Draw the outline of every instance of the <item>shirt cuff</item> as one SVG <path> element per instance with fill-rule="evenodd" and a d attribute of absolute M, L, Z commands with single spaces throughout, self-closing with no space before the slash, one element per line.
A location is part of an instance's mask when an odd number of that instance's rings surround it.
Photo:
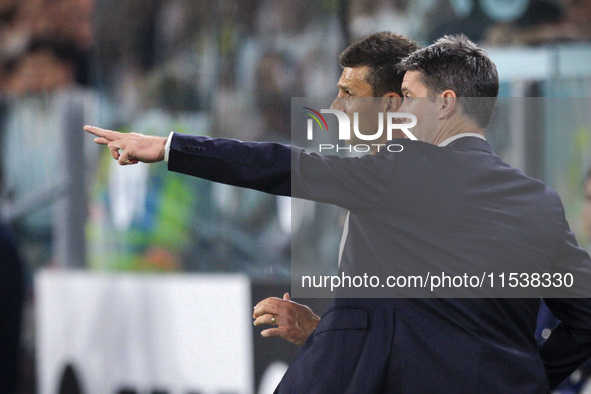
<path fill-rule="evenodd" d="M 165 162 L 168 163 L 169 159 L 170 145 L 171 147 L 172 138 L 175 132 L 171 131 L 168 138 L 165 146 L 164 159 Z"/>

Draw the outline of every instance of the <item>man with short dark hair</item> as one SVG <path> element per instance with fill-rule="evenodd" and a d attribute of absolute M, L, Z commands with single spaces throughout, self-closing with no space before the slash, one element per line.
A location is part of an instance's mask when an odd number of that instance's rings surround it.
<path fill-rule="evenodd" d="M 443 267 L 512 268 L 517 272 L 530 266 L 541 272 L 575 272 L 578 279 L 588 280 L 591 269 L 588 253 L 579 248 L 566 220 L 560 199 L 552 189 L 503 163 L 486 142 L 483 132 L 491 113 L 473 109 L 461 85 L 481 76 L 473 91 L 477 98 L 499 91 L 496 70 L 487 55 L 464 37 L 447 37 L 403 60 L 404 79 L 401 90 L 405 97 L 402 109 L 415 115 L 420 120 L 413 132 L 420 140 L 397 139 L 388 143 L 403 146 L 403 152 L 393 153 L 383 150 L 372 156 L 346 158 L 308 154 L 298 148 L 269 143 L 245 143 L 237 141 L 174 135 L 170 145 L 169 169 L 217 181 L 279 194 L 288 191 L 293 196 L 337 204 L 350 210 L 349 234 L 343 249 L 340 272 L 355 276 L 369 269 L 402 272 L 417 267 L 431 267 L 435 272 Z M 500 393 L 547 393 L 591 354 L 591 301 L 586 298 L 545 300 L 552 311 L 562 322 L 540 350 L 535 343 L 534 334 L 539 299 L 462 298 L 336 298 L 284 376 L 277 393 Z M 163 160 L 166 149 L 164 140 L 87 127 L 122 165 Z M 364 80 L 354 74 L 348 79 L 344 69 L 345 82 Z M 285 169 L 291 169 L 291 182 L 285 183 Z M 447 71 L 444 63 L 452 59 L 454 68 Z M 353 91 L 339 87 L 341 96 Z"/>
<path fill-rule="evenodd" d="M 358 96 L 361 97 L 383 97 L 391 93 L 402 95 L 401 86 L 404 75 L 404 72 L 398 68 L 398 62 L 420 48 L 418 44 L 403 36 L 388 32 L 379 32 L 365 38 L 347 47 L 339 56 L 339 64 L 344 69 L 353 69 L 366 66 L 368 69 L 364 79 L 371 91 L 371 96 Z"/>
<path fill-rule="evenodd" d="M 332 107 L 351 113 L 353 110 L 343 105 L 343 99 L 350 97 L 402 97 L 402 83 L 405 72 L 399 68 L 398 62 L 418 49 L 419 45 L 405 37 L 391 32 L 379 32 L 358 41 L 347 47 L 339 56 L 339 65 L 344 69 L 337 85 L 339 92 Z M 274 327 L 262 331 L 261 335 L 265 337 L 278 336 L 297 345 L 303 345 L 315 329 L 321 318 L 314 313 L 309 307 L 292 301 L 289 293 L 285 293 L 282 299 L 275 297 L 266 298 L 255 305 L 253 315 L 255 326 L 271 323 Z M 372 142 L 372 154 L 377 153 L 376 145 L 387 143 L 385 133 L 382 138 Z M 348 145 L 353 145 L 365 142 L 355 138 L 353 133 L 353 139 L 347 141 Z M 347 231 L 348 217 L 345 223 L 345 231 Z M 395 136 L 403 138 L 404 134 L 400 133 Z M 272 315 L 274 320 L 270 321 Z"/>
<path fill-rule="evenodd" d="M 464 108 L 465 112 L 475 118 L 482 129 L 486 128 L 490 120 L 499 90 L 498 74 L 495 66 L 488 57 L 485 51 L 471 44 L 467 37 L 461 36 L 447 36 L 436 41 L 436 46 L 432 46 L 416 52 L 404 59 L 399 65 L 400 70 L 420 72 L 420 81 L 426 88 L 430 95 L 436 96 L 447 90 L 452 90 L 459 99 L 459 103 L 465 103 Z"/>

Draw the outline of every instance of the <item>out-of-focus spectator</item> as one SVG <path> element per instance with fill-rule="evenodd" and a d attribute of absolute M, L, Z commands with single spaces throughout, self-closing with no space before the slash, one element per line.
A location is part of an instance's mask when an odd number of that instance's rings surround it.
<path fill-rule="evenodd" d="M 8 394 L 16 393 L 19 376 L 18 365 L 23 299 L 23 267 L 14 242 L 6 226 L 0 222 L 0 392 Z"/>
<path fill-rule="evenodd" d="M 20 94 L 41 93 L 54 90 L 58 88 L 64 88 L 72 86 L 75 82 L 75 78 L 76 72 L 74 64 L 61 54 L 59 47 L 55 44 L 50 42 L 38 42 L 32 44 L 29 50 L 20 57 L 9 69 L 10 70 L 4 87 L 7 92 Z"/>
<path fill-rule="evenodd" d="M 67 84 L 70 79 L 71 69 L 78 84 L 85 85 L 90 84 L 88 68 L 88 57 L 93 44 L 92 20 L 95 0 L 0 0 L 0 93 L 29 93 L 41 90 L 54 89 L 56 85 L 47 86 L 48 82 L 42 83 L 40 79 L 52 79 L 53 83 L 59 84 L 60 79 Z M 44 75 L 35 77 L 35 83 L 23 80 L 24 75 L 31 76 L 31 66 L 38 67 L 35 71 Z M 50 50 L 41 50 L 42 45 Z M 49 68 L 45 73 L 43 67 Z"/>

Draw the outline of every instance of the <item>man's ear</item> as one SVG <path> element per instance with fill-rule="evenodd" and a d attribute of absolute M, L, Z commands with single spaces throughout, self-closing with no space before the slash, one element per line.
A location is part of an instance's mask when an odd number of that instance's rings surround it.
<path fill-rule="evenodd" d="M 438 100 L 437 104 L 439 111 L 439 118 L 441 119 L 448 118 L 452 115 L 458 110 L 459 106 L 456 93 L 452 90 L 448 89 L 441 93 L 436 99 Z"/>
<path fill-rule="evenodd" d="M 402 104 L 402 98 L 398 93 L 394 92 L 389 92 L 382 96 L 385 99 L 383 100 L 387 100 L 387 112 L 397 112 L 400 107 Z"/>

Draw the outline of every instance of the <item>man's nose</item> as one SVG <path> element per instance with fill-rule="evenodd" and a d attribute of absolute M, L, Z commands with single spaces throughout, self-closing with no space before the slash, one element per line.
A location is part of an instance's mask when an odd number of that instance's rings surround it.
<path fill-rule="evenodd" d="M 346 98 L 337 96 L 333 101 L 330 107 L 330 109 L 334 109 L 342 111 L 346 110 L 345 109 L 345 102 Z"/>
<path fill-rule="evenodd" d="M 405 111 L 408 105 L 408 100 L 402 98 L 397 112 L 407 112 Z"/>

